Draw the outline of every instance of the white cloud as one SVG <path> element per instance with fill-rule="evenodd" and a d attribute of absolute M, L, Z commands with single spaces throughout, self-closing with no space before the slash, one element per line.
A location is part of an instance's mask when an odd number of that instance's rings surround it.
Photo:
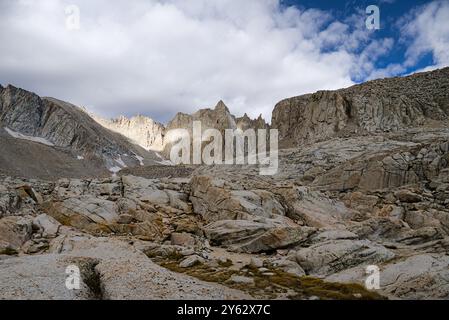
<path fill-rule="evenodd" d="M 405 66 L 412 66 L 418 62 L 420 58 L 427 54 L 431 53 L 435 64 L 433 68 L 449 66 L 449 1 L 435 1 L 420 7 L 416 9 L 405 18 L 400 21 L 403 25 L 401 29 L 404 36 L 405 40 L 410 42 L 406 54 Z"/>
<path fill-rule="evenodd" d="M 351 77 L 362 77 L 375 71 L 374 62 L 393 46 L 391 39 L 373 41 L 368 30 L 364 26 L 364 14 L 352 16 L 352 21 L 336 21 L 329 13 L 314 9 L 281 8 L 278 0 L 166 0 L 93 1 L 87 0 L 60 1 L 56 0 L 0 1 L 0 83 L 12 83 L 43 95 L 50 95 L 84 106 L 104 116 L 128 115 L 142 113 L 163 121 L 169 120 L 177 111 L 192 112 L 201 107 L 212 106 L 220 99 L 224 100 L 234 114 L 241 115 L 245 112 L 254 117 L 261 113 L 269 121 L 274 104 L 284 98 L 323 89 L 336 89 L 352 84 Z M 80 31 L 70 31 L 65 28 L 65 6 L 75 3 L 80 9 Z M 442 51 L 439 55 L 443 59 L 445 55 Z"/>

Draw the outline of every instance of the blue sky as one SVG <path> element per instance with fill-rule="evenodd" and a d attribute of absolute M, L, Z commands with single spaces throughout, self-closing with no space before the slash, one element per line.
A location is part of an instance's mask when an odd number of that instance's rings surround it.
<path fill-rule="evenodd" d="M 342 0 L 282 0 L 281 3 L 284 7 L 293 6 L 303 9 L 316 8 L 331 13 L 335 19 L 343 21 L 353 15 L 365 15 L 365 9 L 370 5 L 375 5 L 379 7 L 381 20 L 381 29 L 370 32 L 370 39 L 380 39 L 389 38 L 394 39 L 395 43 L 394 47 L 384 56 L 375 63 L 376 68 L 384 68 L 389 65 L 402 63 L 405 58 L 408 42 L 403 39 L 400 28 L 402 20 L 409 14 L 435 1 L 429 0 L 350 0 L 346 1 Z M 405 67 L 402 71 L 396 73 L 393 75 L 406 75 L 433 65 L 435 63 L 431 50 L 422 55 L 414 65 Z M 368 77 L 354 77 L 353 75 L 352 80 L 356 82 L 362 82 L 370 79 Z"/>
<path fill-rule="evenodd" d="M 51 0 L 29 1 L 0 0 L 0 84 L 5 85 L 9 83 L 37 93 L 42 96 L 52 96 L 87 108 L 91 111 L 105 117 L 128 116 L 142 114 L 165 123 L 178 112 L 190 113 L 205 107 L 213 107 L 222 99 L 236 116 L 246 113 L 254 118 L 261 114 L 270 122 L 272 109 L 280 99 L 322 90 L 334 90 L 372 79 L 402 75 L 449 66 L 449 0 L 416 1 L 398 0 L 243 0 Z M 365 11 L 368 5 L 379 5 L 381 30 L 368 30 L 365 25 L 367 15 Z"/>

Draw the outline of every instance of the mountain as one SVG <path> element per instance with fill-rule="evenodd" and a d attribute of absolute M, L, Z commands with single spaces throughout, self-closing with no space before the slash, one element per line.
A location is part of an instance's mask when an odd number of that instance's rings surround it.
<path fill-rule="evenodd" d="M 265 129 L 269 127 L 267 123 L 263 120 L 261 116 L 255 120 L 250 119 L 246 114 L 242 117 L 238 118 L 231 114 L 228 108 L 223 101 L 220 100 L 214 108 L 209 108 L 201 109 L 192 114 L 179 113 L 166 125 L 166 132 L 175 129 L 187 129 L 192 136 L 193 122 L 196 121 L 200 121 L 202 131 L 211 128 L 219 130 L 224 138 L 225 129 L 239 129 L 246 130 L 251 128 L 254 129 Z M 171 144 L 165 141 L 164 146 L 164 156 L 169 158 Z"/>
<path fill-rule="evenodd" d="M 237 129 L 236 119 L 230 112 L 228 108 L 223 101 L 219 101 L 215 107 L 211 108 L 201 109 L 191 115 L 183 113 L 178 113 L 167 125 L 167 131 L 169 130 L 181 128 L 188 129 L 192 129 L 193 121 L 201 121 L 202 129 L 213 128 L 223 131 L 226 129 Z"/>
<path fill-rule="evenodd" d="M 101 124 L 102 126 L 120 134 L 128 138 L 135 143 L 147 150 L 162 151 L 163 147 L 163 141 L 165 129 L 163 124 L 157 122 L 147 117 L 139 115 L 139 116 L 128 118 L 121 116 L 117 118 L 108 120 L 96 116 L 92 116 L 94 120 Z"/>
<path fill-rule="evenodd" d="M 127 140 L 128 139 L 101 126 L 80 108 L 68 103 L 52 98 L 42 98 L 31 92 L 9 85 L 4 88 L 0 86 L 0 140 L 2 152 L 0 156 L 1 168 L 13 167 L 18 173 L 22 172 L 32 176 L 84 176 L 92 173 L 103 174 L 109 171 L 115 172 L 121 168 L 136 166 L 146 163 L 153 163 L 157 158 L 154 153 L 149 152 Z M 22 148 L 17 148 L 16 143 L 23 144 Z"/>
<path fill-rule="evenodd" d="M 238 128 L 244 131 L 248 129 L 256 129 L 254 130 L 263 129 L 269 129 L 270 126 L 268 125 L 262 117 L 262 115 L 261 115 L 256 119 L 252 119 L 245 113 L 243 117 L 236 118 L 236 124 Z"/>
<path fill-rule="evenodd" d="M 405 77 L 383 79 L 371 81 L 344 89 L 333 91 L 321 91 L 283 100 L 275 106 L 272 116 L 272 127 L 279 129 L 280 144 L 285 147 L 297 146 L 324 140 L 339 136 L 349 136 L 382 132 L 398 131 L 407 128 L 449 120 L 449 67 L 431 72 L 420 73 Z"/>

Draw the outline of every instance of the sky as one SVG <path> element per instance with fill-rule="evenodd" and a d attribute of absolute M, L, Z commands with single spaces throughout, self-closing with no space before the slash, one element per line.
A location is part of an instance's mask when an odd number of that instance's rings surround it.
<path fill-rule="evenodd" d="M 166 124 L 177 112 L 191 113 L 201 108 L 212 107 L 222 99 L 236 116 L 249 115 L 256 118 L 260 113 L 269 122 L 274 105 L 282 99 L 316 91 L 337 89 L 376 78 L 399 76 L 449 66 L 449 0 L 362 0 L 358 1 L 320 0 L 27 0 L 0 0 L 0 85 L 12 84 L 43 96 L 51 96 L 83 107 L 103 117 L 145 115 Z M 365 11 L 370 4 L 379 7 L 379 29 L 368 29 L 365 22 L 373 16 Z"/>

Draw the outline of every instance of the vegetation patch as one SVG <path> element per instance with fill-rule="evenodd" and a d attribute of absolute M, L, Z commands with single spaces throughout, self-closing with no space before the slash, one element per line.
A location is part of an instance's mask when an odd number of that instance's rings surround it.
<path fill-rule="evenodd" d="M 300 300 L 307 299 L 314 297 L 325 300 L 380 300 L 386 298 L 375 292 L 366 290 L 362 285 L 351 283 L 350 284 L 327 282 L 321 279 L 308 276 L 299 277 L 293 274 L 288 273 L 270 266 L 266 266 L 267 271 L 262 272 L 256 267 L 247 266 L 240 270 L 231 270 L 232 261 L 220 262 L 215 266 L 205 263 L 200 263 L 188 268 L 182 268 L 178 265 L 182 259 L 182 257 L 172 256 L 163 258 L 159 257 L 152 257 L 154 262 L 174 272 L 186 274 L 204 281 L 218 283 L 222 284 L 229 287 L 243 291 L 258 299 L 274 299 L 279 298 Z M 238 275 L 254 279 L 254 285 L 249 285 L 246 283 L 236 283 L 228 280 L 234 275 Z"/>

